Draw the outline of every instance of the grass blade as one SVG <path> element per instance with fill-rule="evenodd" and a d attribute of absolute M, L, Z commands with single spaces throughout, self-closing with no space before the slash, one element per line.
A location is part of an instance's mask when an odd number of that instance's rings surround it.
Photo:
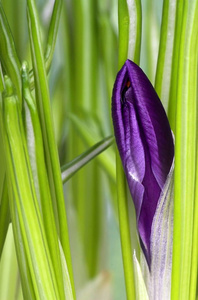
<path fill-rule="evenodd" d="M 173 53 L 173 48 L 175 31 L 176 9 L 176 0 L 164 0 L 163 10 L 161 30 L 160 41 L 158 60 L 155 82 L 155 88 L 157 92 L 159 97 L 161 100 L 166 111 L 168 111 L 169 95 L 170 91 L 171 77 L 171 72 Z"/>
<path fill-rule="evenodd" d="M 28 265 L 36 297 L 40 299 L 55 299 L 59 297 L 55 276 L 48 248 L 43 225 L 34 188 L 29 159 L 26 146 L 22 125 L 22 121 L 18 113 L 19 105 L 19 101 L 15 95 L 13 95 L 12 87 L 9 79 L 6 79 L 6 93 L 3 100 L 3 109 L 4 121 L 6 132 L 6 136 L 5 143 L 7 156 L 7 171 L 13 191 L 13 193 L 10 198 L 11 204 L 9 205 L 15 208 L 15 202 L 18 215 L 19 224 L 22 236 L 22 240 L 24 245 L 25 254 L 27 257 Z M 13 209 L 11 209 L 11 218 L 15 219 L 15 215 L 13 215 Z"/>
<path fill-rule="evenodd" d="M 69 244 L 69 238 L 68 234 L 67 221 L 64 198 L 60 167 L 59 162 L 57 148 L 55 143 L 55 139 L 52 121 L 52 117 L 51 113 L 49 92 L 46 73 L 45 68 L 43 52 L 41 43 L 39 22 L 35 2 L 36 1 L 30 0 L 27 1 L 28 13 L 28 17 L 29 31 L 31 43 L 31 49 L 33 62 L 35 81 L 36 93 L 36 97 L 40 120 L 44 143 L 44 147 L 45 151 L 47 169 L 51 192 L 52 200 L 54 204 L 57 208 L 58 216 L 59 228 L 60 232 L 59 233 L 60 239 L 66 259 L 67 264 L 72 284 L 73 292 L 74 294 L 74 288 L 72 270 L 72 265 Z"/>
<path fill-rule="evenodd" d="M 93 146 L 70 162 L 63 166 L 62 166 L 61 170 L 62 172 L 62 180 L 64 184 L 70 178 L 80 169 L 98 155 L 105 150 L 110 146 L 111 146 L 114 140 L 115 139 L 111 136 L 104 139 Z"/>
<path fill-rule="evenodd" d="M 23 97 L 28 107 L 29 108 L 25 107 L 26 127 L 28 148 L 30 156 L 30 161 L 35 184 L 36 188 L 37 197 L 39 201 L 41 214 L 43 221 L 48 244 L 57 281 L 61 298 L 64 298 L 64 290 L 62 276 L 62 272 L 60 255 L 58 242 L 58 238 L 53 210 L 53 206 L 52 202 L 47 174 L 45 160 L 43 145 L 42 135 L 38 113 L 36 106 L 35 100 L 31 94 L 29 82 L 27 64 L 23 62 L 22 69 L 22 85 Z"/>
<path fill-rule="evenodd" d="M 0 4 L 0 59 L 3 67 L 7 74 L 12 80 L 16 88 L 19 99 L 21 99 L 21 88 L 20 69 L 20 62 L 18 56 L 16 52 L 15 46 L 11 31 L 2 6 L 1 1 Z"/>
<path fill-rule="evenodd" d="M 198 0 L 188 3 L 184 2 L 182 24 L 181 29 L 180 50 L 178 54 L 178 70 L 174 70 L 174 80 L 177 76 L 176 88 L 176 106 L 175 163 L 175 190 L 174 213 L 173 261 L 172 282 L 172 299 L 190 299 L 190 279 L 193 274 L 191 274 L 192 249 L 193 245 L 193 225 L 195 198 L 195 186 L 196 164 L 197 112 L 197 66 L 197 60 L 198 46 L 197 42 L 198 30 L 197 14 L 198 4 Z M 180 1 L 178 1 L 178 10 L 180 7 Z"/>
<path fill-rule="evenodd" d="M 59 25 L 60 20 L 61 12 L 63 1 L 61 0 L 55 0 L 53 10 L 48 33 L 47 43 L 44 57 L 45 61 L 45 66 L 47 74 L 50 68 L 54 53 L 56 42 Z M 31 84 L 31 89 L 35 88 L 34 87 L 34 81 L 33 74 L 33 70 L 31 70 L 29 76 L 30 74 Z"/>

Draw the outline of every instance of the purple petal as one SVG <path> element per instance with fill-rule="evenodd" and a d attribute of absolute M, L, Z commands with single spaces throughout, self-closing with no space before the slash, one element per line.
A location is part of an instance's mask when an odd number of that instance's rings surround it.
<path fill-rule="evenodd" d="M 151 228 L 158 201 L 171 167 L 174 156 L 174 146 L 173 139 L 169 123 L 163 107 L 152 85 L 142 70 L 136 64 L 129 60 L 127 60 L 121 70 L 118 72 L 113 91 L 112 102 L 112 115 L 116 140 L 127 179 L 136 210 L 138 229 L 140 237 L 140 241 L 148 263 L 150 260 L 150 240 Z"/>

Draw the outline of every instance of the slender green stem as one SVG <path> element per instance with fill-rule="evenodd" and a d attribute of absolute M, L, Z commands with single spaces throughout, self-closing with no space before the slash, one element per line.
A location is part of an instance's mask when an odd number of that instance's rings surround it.
<path fill-rule="evenodd" d="M 126 60 L 128 56 L 128 52 L 129 34 L 129 16 L 127 2 L 124 0 L 118 0 L 118 16 L 119 34 L 119 49 L 118 68 L 120 69 Z"/>
<path fill-rule="evenodd" d="M 171 70 L 172 64 L 176 63 L 172 61 L 173 55 L 173 46 L 175 33 L 176 5 L 176 0 L 168 1 L 170 0 L 165 0 L 164 3 L 163 8 L 162 21 L 160 39 L 159 51 L 158 58 L 156 75 L 155 80 L 155 88 L 157 92 L 159 97 L 161 100 L 166 111 L 168 110 L 169 100 L 170 87 L 171 79 Z M 175 41 L 178 38 L 176 37 Z"/>
<path fill-rule="evenodd" d="M 141 42 L 142 22 L 142 14 L 141 1 L 139 0 L 135 0 L 136 16 L 136 35 L 135 46 L 135 50 L 133 59 L 135 63 L 139 64 L 140 60 L 140 56 Z M 132 30 L 134 30 L 133 28 Z M 130 13 L 129 14 L 130 16 Z"/>
<path fill-rule="evenodd" d="M 132 250 L 131 246 L 130 231 L 128 211 L 128 205 L 127 201 L 128 201 L 127 195 L 126 180 L 122 165 L 118 151 L 117 151 L 116 155 L 117 185 L 118 212 L 119 218 L 119 223 L 120 233 L 122 252 L 123 264 L 124 268 L 125 280 L 127 299 L 130 300 L 134 300 L 135 298 L 135 291 L 134 280 L 133 265 Z"/>
<path fill-rule="evenodd" d="M 17 91 L 17 93 L 20 100 L 21 98 L 21 88 L 20 67 L 20 63 L 16 50 L 14 42 L 10 28 L 1 3 L 0 1 L 0 59 L 4 69 L 8 75 L 9 75 L 13 82 Z"/>
<path fill-rule="evenodd" d="M 88 163 L 94 158 L 109 147 L 110 146 L 111 146 L 114 140 L 115 139 L 111 136 L 110 136 L 101 141 L 90 148 L 82 154 L 78 156 L 70 162 L 65 165 L 62 168 L 61 166 L 62 175 L 62 179 L 64 183 L 68 180 L 81 168 L 86 164 Z"/>
<path fill-rule="evenodd" d="M 181 37 L 182 25 L 184 21 L 183 11 L 184 9 L 184 0 L 177 0 L 176 7 L 176 13 L 175 30 L 174 43 L 173 50 L 173 54 L 171 70 L 171 75 L 170 94 L 168 108 L 168 116 L 171 128 L 175 134 L 175 124 L 176 116 L 177 96 L 177 88 L 178 74 L 179 58 L 181 42 Z"/>
<path fill-rule="evenodd" d="M 14 204 L 10 204 L 10 206 L 15 207 L 15 202 L 17 211 L 20 228 L 25 251 L 36 297 L 40 299 L 56 299 L 59 295 L 52 263 L 50 257 L 45 234 L 43 225 L 37 202 L 29 160 L 26 145 L 24 141 L 24 136 L 21 117 L 18 113 L 19 101 L 16 96 L 12 94 L 12 87 L 8 79 L 6 80 L 7 88 L 7 93 L 4 98 L 3 104 L 4 112 L 4 121 L 6 132 L 6 145 L 7 171 L 13 191 L 13 195 L 11 195 L 10 200 Z M 15 219 L 14 210 L 11 209 L 11 218 Z"/>
<path fill-rule="evenodd" d="M 197 117 L 197 66 L 197 46 L 198 26 L 196 14 L 198 6 L 198 1 L 192 1 L 191 3 L 185 2 L 184 7 L 182 25 L 178 66 L 177 96 L 176 117 L 176 134 L 175 157 L 175 191 L 174 214 L 174 228 L 173 251 L 172 291 L 172 299 L 189 299 L 190 288 L 191 268 L 193 240 L 193 224 L 194 212 L 196 161 L 196 157 Z"/>
<path fill-rule="evenodd" d="M 198 116 L 196 119 L 196 126 L 195 124 L 196 132 L 195 136 L 196 150 L 196 163 L 195 161 L 196 169 L 195 183 L 194 206 L 194 212 L 193 217 L 194 215 L 193 226 L 193 233 L 192 250 L 191 267 L 190 284 L 189 295 L 189 299 L 195 299 L 197 294 L 197 290 L 198 260 L 198 217 L 197 219 L 198 211 L 198 142 L 197 144 L 198 136 Z M 191 68 L 189 74 L 190 74 L 189 81 L 189 89 L 191 89 L 191 77 L 193 73 L 194 86 L 194 97 L 195 97 L 194 101 L 196 101 L 198 93 L 197 84 L 197 73 L 194 69 L 195 61 L 197 65 L 198 43 L 198 22 L 196 17 L 195 15 L 194 23 L 194 27 L 192 35 L 191 46 L 191 51 L 190 56 L 192 60 L 190 68 Z M 195 10 L 196 12 L 198 9 L 198 0 L 196 5 Z M 189 96 L 193 97 L 193 94 Z"/>
<path fill-rule="evenodd" d="M 64 289 L 62 275 L 62 271 L 57 232 L 56 227 L 55 220 L 53 212 L 53 208 L 48 179 L 47 175 L 43 145 L 42 135 L 38 113 L 35 100 L 31 94 L 30 89 L 28 74 L 27 64 L 23 62 L 22 69 L 22 87 L 23 97 L 28 107 L 30 113 L 33 130 L 33 135 L 31 138 L 29 153 L 34 153 L 33 160 L 30 159 L 31 166 L 34 171 L 34 180 L 36 187 L 37 197 L 39 200 L 40 208 L 45 230 L 46 235 L 53 265 L 55 272 L 57 284 L 59 288 L 60 296 L 61 299 L 64 299 Z M 28 125 L 29 121 L 26 120 Z"/>
<path fill-rule="evenodd" d="M 54 4 L 52 15 L 50 22 L 49 30 L 48 32 L 47 43 L 45 51 L 45 56 L 44 54 L 45 60 L 45 64 L 46 72 L 48 73 L 49 70 L 51 65 L 54 53 L 56 42 L 59 25 L 61 15 L 61 11 L 63 2 L 62 0 L 56 0 Z M 31 85 L 31 89 L 33 89 L 34 85 L 33 70 L 30 71 Z"/>
<path fill-rule="evenodd" d="M 68 233 L 67 220 L 63 190 L 59 161 L 57 149 L 55 139 L 51 113 L 49 91 L 46 74 L 44 60 L 43 51 L 41 43 L 40 31 L 39 22 L 38 16 L 34 0 L 27 0 L 28 8 L 28 15 L 29 29 L 31 41 L 31 47 L 34 70 L 36 91 L 36 96 L 43 137 L 46 160 L 48 175 L 53 203 L 56 208 L 57 206 L 58 218 L 55 223 L 59 225 L 57 229 L 59 232 L 60 239 L 65 256 L 71 280 L 73 292 L 74 296 L 75 295 L 71 257 L 69 243 L 69 237 Z"/>
<path fill-rule="evenodd" d="M 198 146 L 197 144 L 196 163 L 196 169 L 195 188 L 195 197 L 194 214 L 193 233 L 193 241 L 192 254 L 191 269 L 190 288 L 190 294 L 189 299 L 196 299 L 197 289 L 197 285 L 198 265 L 198 222 L 197 218 L 198 212 L 198 169 Z"/>

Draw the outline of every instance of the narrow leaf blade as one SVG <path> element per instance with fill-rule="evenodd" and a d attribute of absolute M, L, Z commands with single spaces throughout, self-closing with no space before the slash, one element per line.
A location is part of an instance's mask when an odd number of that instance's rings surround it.
<path fill-rule="evenodd" d="M 114 140 L 115 139 L 111 136 L 104 139 L 93 146 L 70 162 L 63 166 L 62 167 L 61 169 L 62 173 L 62 181 L 65 183 L 70 178 L 79 170 L 85 165 L 90 162 L 90 161 L 96 157 L 110 146 L 111 146 Z"/>

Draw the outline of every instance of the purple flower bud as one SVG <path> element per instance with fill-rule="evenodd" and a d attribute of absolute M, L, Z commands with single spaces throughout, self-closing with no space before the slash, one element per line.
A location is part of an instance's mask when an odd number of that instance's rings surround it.
<path fill-rule="evenodd" d="M 127 179 L 130 191 L 135 205 L 140 242 L 149 266 L 150 264 L 150 239 L 152 223 L 159 199 L 162 192 L 174 158 L 174 144 L 171 129 L 164 109 L 159 98 L 150 82 L 142 70 L 136 64 L 129 60 L 127 60 L 121 70 L 118 72 L 113 91 L 112 102 L 112 115 L 116 140 L 123 166 Z"/>

